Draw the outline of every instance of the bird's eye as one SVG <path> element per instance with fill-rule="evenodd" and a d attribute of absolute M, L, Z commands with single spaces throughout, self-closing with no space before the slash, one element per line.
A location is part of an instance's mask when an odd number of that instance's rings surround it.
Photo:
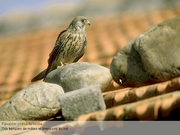
<path fill-rule="evenodd" d="M 84 19 L 80 20 L 84 23 L 86 22 L 86 19 Z"/>

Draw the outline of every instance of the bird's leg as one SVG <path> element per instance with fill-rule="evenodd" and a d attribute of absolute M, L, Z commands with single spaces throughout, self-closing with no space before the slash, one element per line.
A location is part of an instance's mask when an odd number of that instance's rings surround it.
<path fill-rule="evenodd" d="M 63 62 L 60 62 L 61 65 L 59 66 L 56 67 L 58 68 L 62 68 L 60 67 L 64 66 Z"/>
<path fill-rule="evenodd" d="M 69 63 L 66 63 L 60 62 L 61 66 L 56 67 L 59 68 L 64 66 L 68 64 Z"/>
<path fill-rule="evenodd" d="M 64 63 L 60 62 L 61 64 L 61 66 L 56 67 L 59 68 L 64 66 L 70 63 Z"/>
<path fill-rule="evenodd" d="M 63 65 L 64 67 L 64 63 L 62 62 L 60 62 L 62 67 Z"/>

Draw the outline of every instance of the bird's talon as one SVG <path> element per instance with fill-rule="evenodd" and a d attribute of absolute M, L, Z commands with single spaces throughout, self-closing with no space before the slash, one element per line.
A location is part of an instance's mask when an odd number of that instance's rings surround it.
<path fill-rule="evenodd" d="M 61 68 L 63 66 L 57 66 L 57 68 Z"/>

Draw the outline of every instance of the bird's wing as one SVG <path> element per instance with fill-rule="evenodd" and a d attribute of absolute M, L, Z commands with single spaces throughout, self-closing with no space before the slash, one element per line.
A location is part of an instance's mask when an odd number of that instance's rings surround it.
<path fill-rule="evenodd" d="M 57 39 L 54 47 L 50 54 L 49 53 L 48 65 L 45 75 L 45 76 L 52 70 L 56 68 L 58 68 L 54 66 L 56 65 L 52 65 L 54 60 L 55 59 L 58 54 L 59 56 L 60 51 L 63 49 L 63 45 L 64 45 L 70 34 L 69 33 L 67 30 L 63 30 L 65 31 L 62 31 L 59 35 Z"/>
<path fill-rule="evenodd" d="M 54 59 L 58 53 L 58 52 L 67 38 L 68 37 L 68 33 L 67 30 L 63 30 L 59 35 L 57 39 L 55 45 L 54 43 L 54 48 L 53 49 L 49 55 L 48 64 L 51 65 Z"/>

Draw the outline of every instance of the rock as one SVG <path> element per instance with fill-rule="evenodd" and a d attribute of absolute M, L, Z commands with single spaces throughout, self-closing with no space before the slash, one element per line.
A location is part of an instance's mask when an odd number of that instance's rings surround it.
<path fill-rule="evenodd" d="M 88 87 L 73 91 L 69 92 L 66 93 L 59 98 L 61 108 L 63 117 L 66 119 L 64 120 L 76 120 L 77 117 L 83 114 L 85 114 L 97 111 L 104 110 L 106 107 L 99 85 L 97 86 L 92 86 Z"/>
<path fill-rule="evenodd" d="M 180 17 L 175 17 L 177 18 L 170 19 L 156 25 L 146 31 L 128 43 L 116 54 L 111 63 L 110 67 L 110 71 L 114 80 L 118 83 L 125 86 L 139 86 L 166 81 L 173 78 L 180 76 L 180 21 Z"/>
<path fill-rule="evenodd" d="M 26 88 L 22 90 L 16 94 L 12 97 L 0 107 L 0 120 L 3 121 L 16 121 L 21 120 L 19 121 L 26 120 L 24 121 L 31 120 L 47 120 L 47 119 L 52 117 L 60 111 L 60 109 L 59 96 L 60 96 L 64 93 L 63 88 L 56 84 L 54 84 L 43 82 L 38 82 L 34 84 L 33 84 Z"/>
<path fill-rule="evenodd" d="M 90 86 L 95 85 L 100 85 L 101 90 L 103 90 L 108 86 L 112 79 L 109 69 L 99 65 L 91 63 L 85 62 L 79 62 L 75 63 L 72 63 L 64 66 L 60 68 L 54 70 L 47 75 L 44 81 L 47 82 L 58 84 L 64 88 L 62 89 L 66 92 L 68 92 L 74 90 L 79 89 Z"/>

